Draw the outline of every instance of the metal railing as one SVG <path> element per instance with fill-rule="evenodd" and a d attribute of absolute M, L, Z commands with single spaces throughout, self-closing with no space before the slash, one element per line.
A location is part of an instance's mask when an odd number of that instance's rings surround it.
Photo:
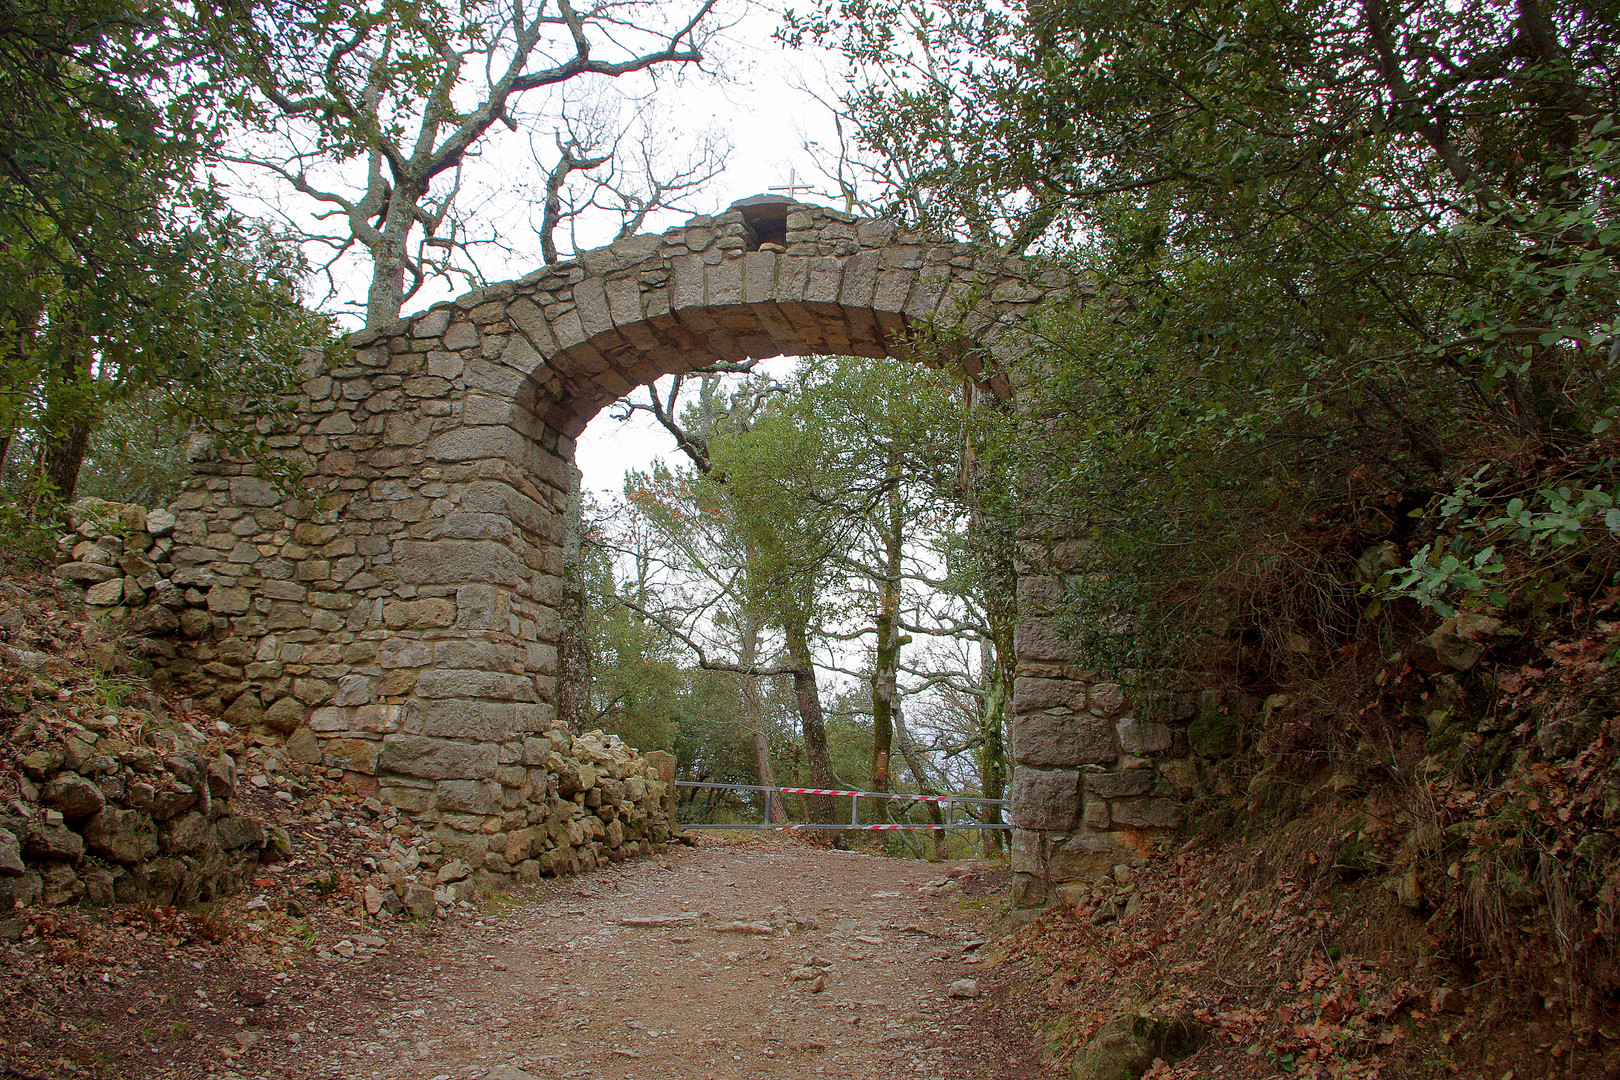
<path fill-rule="evenodd" d="M 843 798 L 851 799 L 850 821 L 846 824 L 776 822 L 770 821 L 772 800 L 768 797 L 763 800 L 765 821 L 727 824 L 715 823 L 679 823 L 682 829 L 858 830 L 868 831 L 927 831 L 961 829 L 978 830 L 1004 830 L 1012 828 L 1008 822 L 959 821 L 954 817 L 957 804 L 1006 806 L 1006 800 L 954 795 L 938 795 L 764 786 L 685 781 L 675 781 L 676 788 L 706 789 Z M 935 803 L 944 805 L 946 821 L 939 823 L 898 823 L 862 824 L 859 819 L 861 798 Z"/>

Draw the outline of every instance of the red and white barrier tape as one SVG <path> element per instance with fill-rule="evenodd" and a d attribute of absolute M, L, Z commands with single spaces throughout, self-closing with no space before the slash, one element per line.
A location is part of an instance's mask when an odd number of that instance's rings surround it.
<path fill-rule="evenodd" d="M 867 831 L 892 831 L 901 830 L 910 831 L 943 830 L 963 827 L 940 824 L 896 824 L 838 825 L 834 827 L 841 829 Z M 802 829 L 824 827 L 820 826 L 792 823 L 778 826 L 783 829 Z"/>
<path fill-rule="evenodd" d="M 952 801 L 949 797 L 903 793 L 892 793 L 782 787 L 775 790 L 781 793 L 785 793 L 824 796 L 886 798 L 919 801 L 948 802 Z"/>

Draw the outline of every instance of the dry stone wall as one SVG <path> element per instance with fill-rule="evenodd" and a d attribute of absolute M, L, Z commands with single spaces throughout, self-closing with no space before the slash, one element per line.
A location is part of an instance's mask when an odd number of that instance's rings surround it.
<path fill-rule="evenodd" d="M 501 850 L 502 840 L 536 824 L 563 792 L 556 756 L 570 737 L 555 720 L 561 546 L 576 437 L 598 410 L 642 382 L 722 361 L 817 352 L 909 358 L 927 336 L 928 352 L 1004 399 L 1015 392 L 1025 324 L 1040 303 L 1079 301 L 1074 281 L 1038 265 L 786 199 L 759 197 L 661 234 L 632 237 L 352 339 L 353 352 L 335 367 L 311 360 L 296 402 L 297 426 L 268 434 L 267 442 L 310 474 L 296 498 L 240 461 L 198 444 L 169 538 L 146 529 L 152 573 L 127 550 L 106 559 L 74 543 L 70 573 L 151 635 L 162 677 L 191 694 L 216 700 L 232 720 L 312 733 L 325 763 L 471 852 Z M 1111 866 L 1134 833 L 1176 825 L 1174 734 L 1162 721 L 1129 715 L 1116 688 L 1074 667 L 1043 621 L 1054 569 L 1031 562 L 1021 582 L 1013 811 L 1022 903 L 1043 904 L 1061 880 Z"/>
<path fill-rule="evenodd" d="M 28 724 L 10 740 L 21 750 L 17 795 L 0 808 L 0 924 L 19 906 L 141 902 L 164 905 L 205 901 L 240 889 L 261 858 L 285 852 L 286 839 L 236 807 L 237 769 L 231 756 L 210 748 L 201 732 L 182 726 L 154 735 L 133 729 L 116 714 L 88 717 L 62 731 Z M 27 667 L 32 658 L 0 647 L 0 659 Z"/>

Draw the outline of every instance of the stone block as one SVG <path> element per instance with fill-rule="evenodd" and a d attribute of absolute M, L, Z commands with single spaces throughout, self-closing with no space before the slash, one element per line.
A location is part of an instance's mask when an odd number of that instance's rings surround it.
<path fill-rule="evenodd" d="M 209 589 L 206 600 L 209 611 L 217 615 L 244 615 L 250 610 L 251 595 L 247 589 L 216 585 Z"/>
<path fill-rule="evenodd" d="M 553 743 L 549 738 L 539 737 L 524 737 L 521 761 L 526 765 L 542 765 L 545 761 L 547 755 L 553 751 Z"/>
<path fill-rule="evenodd" d="M 456 540 L 400 541 L 394 545 L 395 566 L 400 580 L 410 584 L 457 584 L 469 582 L 489 582 L 509 586 L 516 585 L 522 573 L 522 563 L 517 554 L 502 544 L 491 541 Z"/>
<path fill-rule="evenodd" d="M 476 326 L 468 319 L 461 317 L 446 330 L 443 336 L 443 344 L 446 349 L 457 350 L 477 347 L 479 343 L 479 334 Z"/>
<path fill-rule="evenodd" d="M 309 727 L 297 729 L 288 739 L 284 746 L 284 751 L 294 761 L 308 765 L 320 764 L 322 760 L 322 751 L 320 741 Z"/>
<path fill-rule="evenodd" d="M 111 607 L 123 602 L 125 591 L 125 580 L 120 578 L 109 580 L 92 585 L 86 590 L 85 603 L 91 606 Z M 132 603 L 138 602 L 132 599 Z"/>
<path fill-rule="evenodd" d="M 1054 708 L 1065 708 L 1081 711 L 1086 709 L 1088 701 L 1088 683 L 1081 680 L 1041 678 L 1022 676 L 1015 678 L 1014 713 L 1019 714 Z"/>
<path fill-rule="evenodd" d="M 1083 823 L 1088 829 L 1099 830 L 1105 830 L 1110 827 L 1111 821 L 1108 803 L 1105 799 L 1097 798 L 1088 798 L 1085 804 L 1083 818 Z"/>
<path fill-rule="evenodd" d="M 509 670 L 519 661 L 521 654 L 517 645 L 469 638 L 465 639 L 450 639 L 431 643 L 431 662 L 440 668 L 461 669 Z M 425 666 L 430 661 L 424 661 L 419 666 Z"/>
<path fill-rule="evenodd" d="M 1053 881 L 1069 881 L 1078 880 L 1099 881 L 1110 876 L 1115 865 L 1136 858 L 1139 852 L 1114 833 L 1102 832 L 1081 832 L 1059 843 L 1052 843 L 1048 860 L 1048 871 Z"/>
<path fill-rule="evenodd" d="M 527 677 L 492 670 L 435 668 L 424 672 L 418 681 L 417 692 L 423 698 L 490 698 L 508 701 L 532 702 L 537 700 L 533 680 Z"/>
<path fill-rule="evenodd" d="M 1036 713 L 1013 718 L 1012 737 L 1015 761 L 1019 764 L 1041 767 L 1074 766 L 1085 764 L 1108 764 L 1118 760 L 1119 753 L 1113 728 L 1108 722 L 1082 716 L 1045 713 Z"/>
<path fill-rule="evenodd" d="M 169 607 L 156 604 L 151 604 L 136 611 L 132 617 L 130 627 L 132 632 L 137 635 L 154 636 L 168 635 L 179 631 L 180 619 Z"/>
<path fill-rule="evenodd" d="M 389 669 L 424 667 L 433 662 L 434 645 L 420 640 L 396 638 L 391 638 L 381 643 L 378 649 L 377 662 L 381 668 Z M 385 624 L 387 607 L 385 604 Z M 451 605 L 452 617 L 454 609 Z"/>
<path fill-rule="evenodd" d="M 503 741 L 530 728 L 530 718 L 524 710 L 534 710 L 537 706 L 504 701 L 455 698 L 428 699 L 414 698 L 405 704 L 401 728 L 406 734 L 468 739 L 490 742 Z"/>
<path fill-rule="evenodd" d="M 670 262 L 671 280 L 668 289 L 671 299 L 671 310 L 700 307 L 705 304 L 705 283 L 704 264 L 700 255 L 675 256 Z"/>
<path fill-rule="evenodd" d="M 1046 871 L 1046 833 L 1015 828 L 1011 832 L 1010 855 L 1010 870 L 1015 873 L 1027 873 L 1044 875 Z"/>
<path fill-rule="evenodd" d="M 1117 799 L 1145 795 L 1153 785 L 1155 775 L 1152 769 L 1130 769 L 1119 772 L 1091 773 L 1085 777 L 1085 788 L 1088 794 L 1104 799 Z"/>
<path fill-rule="evenodd" d="M 1019 619 L 1015 631 L 1015 654 L 1019 663 L 1069 663 L 1077 650 L 1073 641 L 1059 633 L 1053 620 L 1046 618 L 1024 617 Z"/>
<path fill-rule="evenodd" d="M 238 507 L 273 507 L 283 501 L 281 492 L 274 483 L 257 477 L 247 476 L 233 477 L 229 486 L 231 503 Z"/>
<path fill-rule="evenodd" d="M 53 572 L 56 577 L 66 580 L 85 583 L 94 582 L 103 582 L 122 577 L 122 572 L 119 568 L 99 563 L 71 562 L 58 565 Z"/>
<path fill-rule="evenodd" d="M 446 516 L 443 523 L 443 535 L 448 538 L 505 540 L 511 538 L 515 532 L 512 520 L 501 514 L 459 512 Z"/>
<path fill-rule="evenodd" d="M 465 629 L 505 629 L 505 604 L 500 590 L 488 584 L 471 584 L 459 587 L 456 594 L 457 614 L 457 625 Z"/>
<path fill-rule="evenodd" d="M 39 820 L 25 822 L 21 838 L 24 856 L 34 859 L 53 859 L 77 861 L 84 855 L 85 842 L 79 835 L 64 825 L 51 825 Z"/>
<path fill-rule="evenodd" d="M 1160 723 L 1126 718 L 1118 721 L 1117 726 L 1121 748 L 1126 754 L 1143 755 L 1163 753 L 1170 750 L 1172 739 L 1170 727 Z"/>
<path fill-rule="evenodd" d="M 288 696 L 276 701 L 265 710 L 263 720 L 273 730 L 283 733 L 289 733 L 297 729 L 304 721 L 308 711 L 306 706 L 296 698 Z"/>
<path fill-rule="evenodd" d="M 305 704 L 313 706 L 326 701 L 332 694 L 332 684 L 324 679 L 300 677 L 294 680 L 292 688 L 293 695 Z"/>
<path fill-rule="evenodd" d="M 498 767 L 498 747 L 487 743 L 473 743 L 407 734 L 387 736 L 383 741 L 381 753 L 377 763 L 378 771 L 431 779 L 491 779 Z"/>
<path fill-rule="evenodd" d="M 351 730 L 353 710 L 345 707 L 327 706 L 313 710 L 309 715 L 309 726 L 311 730 L 319 732 L 341 732 Z"/>
<path fill-rule="evenodd" d="M 1090 708 L 1100 716 L 1114 716 L 1125 710 L 1128 704 L 1123 688 L 1115 683 L 1097 683 L 1091 687 Z"/>
<path fill-rule="evenodd" d="M 1185 824 L 1185 812 L 1180 802 L 1169 798 L 1140 798 L 1115 801 L 1111 805 L 1111 812 L 1114 825 L 1146 829 L 1176 829 Z"/>
<path fill-rule="evenodd" d="M 434 801 L 434 788 L 430 786 L 423 787 L 386 783 L 380 786 L 378 796 L 383 802 L 409 812 L 420 813 L 431 809 Z"/>
<path fill-rule="evenodd" d="M 497 813 L 500 809 L 500 785 L 489 781 L 463 780 L 445 780 L 438 783 L 435 790 L 434 805 L 436 809 L 459 813 L 486 815 Z"/>
<path fill-rule="evenodd" d="M 335 706 L 359 706 L 369 704 L 373 698 L 373 681 L 371 677 L 359 674 L 349 674 L 341 677 L 332 701 Z"/>
<path fill-rule="evenodd" d="M 1018 828 L 1063 831 L 1073 829 L 1078 824 L 1081 806 L 1081 773 L 1071 769 L 1038 769 L 1019 765 L 1015 768 L 1011 796 L 1010 821 Z"/>
<path fill-rule="evenodd" d="M 412 325 L 411 336 L 417 338 L 435 338 L 443 335 L 455 310 L 447 303 L 435 307 L 416 317 Z"/>
<path fill-rule="evenodd" d="M 708 306 L 735 305 L 743 302 L 743 279 L 744 261 L 737 259 L 727 259 L 719 263 L 706 268 L 706 302 Z"/>
<path fill-rule="evenodd" d="M 367 775 L 375 775 L 382 747 L 382 742 L 368 739 L 326 739 L 322 744 L 322 760 L 325 765 Z"/>
<path fill-rule="evenodd" d="M 1048 885 L 1042 877 L 1031 874 L 1015 874 L 1009 893 L 1009 899 L 1016 910 L 1027 910 L 1039 908 L 1047 903 L 1049 892 Z"/>
<path fill-rule="evenodd" d="M 474 427 L 461 427 L 444 432 L 433 439 L 428 452 L 433 459 L 442 462 L 462 462 L 484 460 L 501 460 L 519 464 L 523 462 L 527 448 L 527 440 L 512 428 L 502 425 Z"/>
<path fill-rule="evenodd" d="M 866 251 L 846 260 L 838 300 L 846 308 L 870 308 L 873 304 L 878 272 L 881 266 L 882 256 L 880 252 Z"/>
<path fill-rule="evenodd" d="M 360 730 L 377 733 L 391 733 L 401 730 L 403 717 L 404 707 L 398 704 L 372 703 L 352 709 L 352 730 Z"/>
<path fill-rule="evenodd" d="M 91 852 L 118 863 L 132 864 L 152 857 L 158 853 L 157 830 L 151 816 L 139 810 L 107 807 L 89 819 L 85 829 L 85 842 Z"/>
<path fill-rule="evenodd" d="M 383 624 L 390 629 L 412 629 L 443 628 L 453 625 L 455 617 L 455 603 L 441 596 L 417 600 L 399 601 L 385 601 L 383 605 Z M 395 664 L 389 666 L 420 666 Z"/>

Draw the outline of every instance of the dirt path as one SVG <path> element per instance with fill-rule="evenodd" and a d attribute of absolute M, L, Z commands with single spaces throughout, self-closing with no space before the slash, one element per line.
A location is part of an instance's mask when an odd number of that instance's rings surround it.
<path fill-rule="evenodd" d="M 987 1074 L 964 1021 L 971 1002 L 947 996 L 950 983 L 977 973 L 977 917 L 963 911 L 960 892 L 933 888 L 952 867 L 786 845 L 702 846 L 547 885 L 537 894 L 444 935 L 442 952 L 390 979 L 376 1022 L 379 1034 L 325 1066 L 347 1077 L 407 1080 L 522 1080 L 527 1076 L 625 1080 L 829 1077 L 961 1080 Z"/>

